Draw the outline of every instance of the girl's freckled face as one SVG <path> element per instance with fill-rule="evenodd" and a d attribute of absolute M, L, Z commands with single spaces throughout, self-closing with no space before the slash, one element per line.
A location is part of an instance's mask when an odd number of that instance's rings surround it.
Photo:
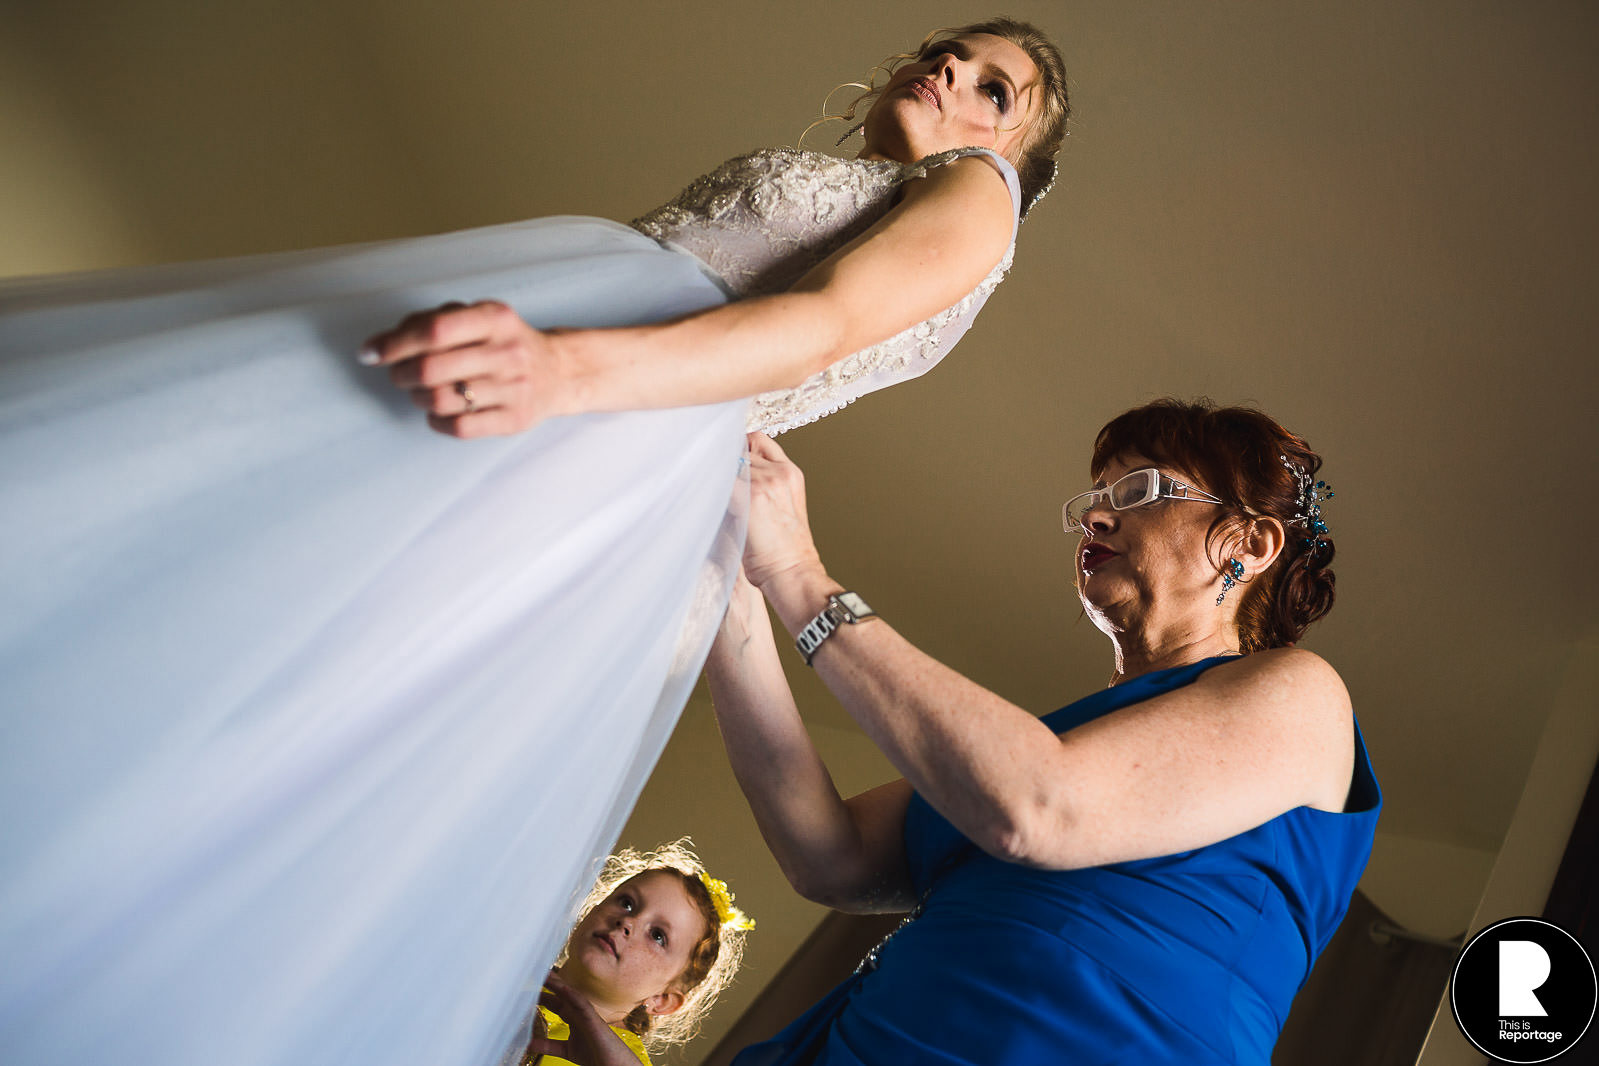
<path fill-rule="evenodd" d="M 593 999 L 616 1005 L 635 1005 L 670 988 L 687 968 L 695 945 L 707 934 L 706 921 L 677 873 L 656 869 L 630 879 L 588 913 L 574 930 L 568 944 L 568 961 L 561 970 L 571 983 Z"/>

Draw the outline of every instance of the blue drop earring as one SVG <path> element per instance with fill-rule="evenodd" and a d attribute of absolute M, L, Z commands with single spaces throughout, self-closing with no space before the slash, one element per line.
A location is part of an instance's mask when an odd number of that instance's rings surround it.
<path fill-rule="evenodd" d="M 1216 600 L 1216 605 L 1221 605 L 1228 591 L 1237 585 L 1244 575 L 1244 565 L 1238 560 L 1234 558 L 1227 561 L 1223 568 L 1223 580 L 1222 589 Z"/>

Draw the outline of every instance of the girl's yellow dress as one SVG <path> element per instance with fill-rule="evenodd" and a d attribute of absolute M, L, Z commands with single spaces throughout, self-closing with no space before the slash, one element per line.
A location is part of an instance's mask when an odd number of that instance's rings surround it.
<path fill-rule="evenodd" d="M 537 1009 L 546 1026 L 546 1035 L 548 1039 L 561 1040 L 569 1039 L 571 1032 L 569 1024 L 548 1008 L 541 1006 Z M 611 1028 L 637 1057 L 643 1066 L 653 1066 L 642 1042 L 638 1036 L 631 1032 L 613 1025 Z M 569 1060 L 551 1055 L 547 1055 L 535 1060 L 538 1066 L 575 1066 Z"/>

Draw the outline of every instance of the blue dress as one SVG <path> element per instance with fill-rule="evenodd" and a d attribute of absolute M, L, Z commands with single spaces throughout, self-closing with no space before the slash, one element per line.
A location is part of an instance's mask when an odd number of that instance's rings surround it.
<path fill-rule="evenodd" d="M 1070 871 L 1041 870 L 1004 862 L 982 853 L 917 794 L 906 815 L 905 840 L 913 879 L 924 909 L 876 951 L 876 967 L 851 977 L 771 1041 L 744 1050 L 734 1066 L 926 1064 L 1149 1066 L 1155 1064 L 1266 1066 L 1292 999 L 1340 922 L 1369 855 L 1381 798 L 1357 725 L 1355 769 L 1346 811 L 1338 815 L 1302 806 L 1217 844 L 1167 856 Z M 1057 733 L 1186 684 L 1227 656 L 1141 676 L 1078 701 L 1043 718 Z"/>

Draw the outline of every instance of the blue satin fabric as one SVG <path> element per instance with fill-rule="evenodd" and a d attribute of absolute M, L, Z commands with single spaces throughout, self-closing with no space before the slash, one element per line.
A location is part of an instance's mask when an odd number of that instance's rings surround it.
<path fill-rule="evenodd" d="M 734 1066 L 928 1064 L 1001 1066 L 1056 1062 L 1126 1066 L 1164 1063 L 1266 1065 L 1294 995 L 1341 920 L 1369 854 L 1382 797 L 1356 725 L 1357 760 L 1347 811 L 1337 815 L 1301 806 L 1233 838 L 1183 853 L 1080 870 L 1048 871 L 1002 862 L 979 851 L 918 795 L 907 812 L 905 839 L 915 886 L 926 895 L 925 912 L 882 946 L 876 971 L 850 978 L 775 1038 L 741 1052 Z M 1186 684 L 1227 656 L 1141 676 L 1078 701 L 1043 718 L 1057 733 Z"/>

